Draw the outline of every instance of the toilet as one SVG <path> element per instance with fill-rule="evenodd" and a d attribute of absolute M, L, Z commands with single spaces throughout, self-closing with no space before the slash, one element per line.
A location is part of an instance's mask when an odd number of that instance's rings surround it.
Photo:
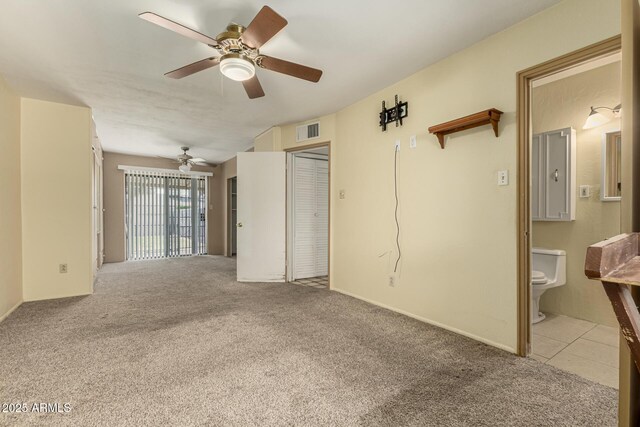
<path fill-rule="evenodd" d="M 532 323 L 538 323 L 545 319 L 545 315 L 539 311 L 539 302 L 541 296 L 546 290 L 566 284 L 566 252 L 562 250 L 547 249 L 541 248 L 532 248 L 532 272 L 531 276 L 532 298 Z"/>

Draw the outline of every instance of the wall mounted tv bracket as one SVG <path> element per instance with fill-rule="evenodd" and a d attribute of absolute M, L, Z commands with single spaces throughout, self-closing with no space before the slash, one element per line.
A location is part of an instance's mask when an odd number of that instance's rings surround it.
<path fill-rule="evenodd" d="M 379 115 L 380 119 L 379 125 L 382 127 L 382 131 L 387 131 L 387 124 L 395 121 L 396 127 L 403 125 L 403 119 L 408 116 L 408 102 L 399 102 L 398 95 L 395 95 L 395 106 L 391 108 L 387 109 L 384 99 L 382 102 L 382 110 Z"/>

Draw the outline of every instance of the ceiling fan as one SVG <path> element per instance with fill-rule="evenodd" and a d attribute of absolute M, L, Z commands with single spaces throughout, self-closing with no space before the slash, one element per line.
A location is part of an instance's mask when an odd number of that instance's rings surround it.
<path fill-rule="evenodd" d="M 186 173 L 190 171 L 193 165 L 200 165 L 207 166 L 205 159 L 199 158 L 194 158 L 186 152 L 189 151 L 189 147 L 180 147 L 183 153 L 177 156 L 176 160 L 180 165 L 178 169 L 182 172 Z"/>
<path fill-rule="evenodd" d="M 179 79 L 218 65 L 223 75 L 233 80 L 242 82 L 248 96 L 252 99 L 264 96 L 264 92 L 255 72 L 256 66 L 313 82 L 319 82 L 323 71 L 262 54 L 259 49 L 288 24 L 287 20 L 265 5 L 247 27 L 233 23 L 229 24 L 225 31 L 213 38 L 168 19 L 151 12 L 146 12 L 139 14 L 141 18 L 182 35 L 208 45 L 218 51 L 220 56 L 207 58 L 166 73 L 167 77 Z"/>

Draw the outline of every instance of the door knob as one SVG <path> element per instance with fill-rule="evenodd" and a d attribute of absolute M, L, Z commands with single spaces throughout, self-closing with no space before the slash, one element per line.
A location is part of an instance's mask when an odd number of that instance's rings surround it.
<path fill-rule="evenodd" d="M 243 226 L 244 225 L 240 222 L 236 224 L 238 225 L 237 226 L 238 228 L 242 228 Z"/>
<path fill-rule="evenodd" d="M 558 182 L 558 169 L 556 169 L 555 168 L 554 177 L 555 182 Z"/>

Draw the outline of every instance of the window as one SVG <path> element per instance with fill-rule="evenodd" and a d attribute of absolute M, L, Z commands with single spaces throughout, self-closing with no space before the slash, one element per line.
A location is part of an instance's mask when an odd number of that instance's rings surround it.
<path fill-rule="evenodd" d="M 207 182 L 205 176 L 190 176 L 143 171 L 127 170 L 125 174 L 126 222 L 127 260 L 135 260 L 206 254 L 207 250 Z"/>

